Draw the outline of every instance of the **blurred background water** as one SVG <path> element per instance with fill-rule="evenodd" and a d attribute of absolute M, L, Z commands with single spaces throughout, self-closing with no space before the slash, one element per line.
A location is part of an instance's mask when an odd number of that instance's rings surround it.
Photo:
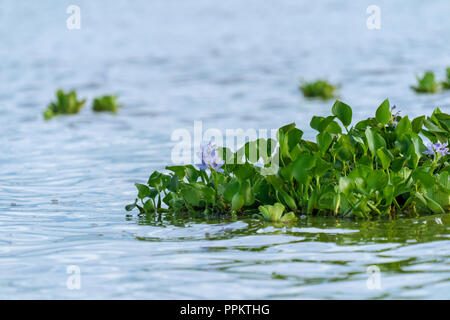
<path fill-rule="evenodd" d="M 314 137 L 308 123 L 312 115 L 328 115 L 332 102 L 305 100 L 297 90 L 300 79 L 326 78 L 341 85 L 340 98 L 353 107 L 355 121 L 371 114 L 386 97 L 409 117 L 431 113 L 435 106 L 449 112 L 450 91 L 433 95 L 417 95 L 408 87 L 415 82 L 415 74 L 432 69 L 441 80 L 450 61 L 450 5 L 449 1 L 365 1 L 233 0 L 224 2 L 200 0 L 108 1 L 23 1 L 1 0 L 0 8 L 0 298 L 60 298 L 137 298 L 141 299 L 208 298 L 240 299 L 245 298 L 450 298 L 449 216 L 431 216 L 400 221 L 360 222 L 330 218 L 308 218 L 289 228 L 280 228 L 255 221 L 157 222 L 126 214 L 123 207 L 135 198 L 134 182 L 145 182 L 152 171 L 169 164 L 172 147 L 171 132 L 178 128 L 192 129 L 194 120 L 202 120 L 204 128 L 276 128 L 294 120 L 305 132 L 305 137 Z M 56 88 L 74 89 L 89 101 L 79 115 L 55 118 L 45 123 L 41 114 L 54 96 Z M 117 92 L 124 106 L 117 115 L 93 114 L 89 103 L 94 96 Z M 66 9 L 71 3 L 81 7 L 81 30 L 68 30 Z M 366 8 L 373 3 L 381 8 L 381 30 L 368 30 Z M 69 290 L 66 285 L 69 265 L 79 266 L 81 273 L 81 290 Z M 381 289 L 371 290 L 367 286 L 367 266 L 379 266 Z"/>

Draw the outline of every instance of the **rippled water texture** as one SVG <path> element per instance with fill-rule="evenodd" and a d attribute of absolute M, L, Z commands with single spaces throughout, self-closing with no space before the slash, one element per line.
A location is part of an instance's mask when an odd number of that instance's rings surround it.
<path fill-rule="evenodd" d="M 161 169 L 170 162 L 172 131 L 177 128 L 192 129 L 194 120 L 202 120 L 204 128 L 275 128 L 295 120 L 309 138 L 314 134 L 307 129 L 312 114 L 327 115 L 332 102 L 306 101 L 296 88 L 300 80 L 322 77 L 341 84 L 341 99 L 353 107 L 355 121 L 372 113 L 386 96 L 406 115 L 430 114 L 435 106 L 449 112 L 450 93 L 418 96 L 408 88 L 415 81 L 414 73 L 430 69 L 442 80 L 446 66 L 450 66 L 450 5 L 449 1 L 378 1 L 381 11 L 381 30 L 366 29 L 368 1 L 205 1 L 76 1 L 81 9 L 81 30 L 67 30 L 66 25 L 68 1 L 23 1 L 1 0 L 0 8 L 0 298 L 352 298 L 450 298 L 449 216 L 431 216 L 400 221 L 358 222 L 328 218 L 302 218 L 295 227 L 282 228 L 253 221 L 148 221 L 126 213 L 123 208 L 135 197 L 134 182 L 145 182 L 152 170 Z M 79 115 L 43 121 L 42 114 L 58 87 L 76 90 L 90 101 L 94 96 L 106 93 L 118 93 L 124 106 L 117 115 L 93 114 L 88 103 Z M 81 271 L 81 290 L 69 290 L 66 285 L 69 265 L 77 265 Z M 368 266 L 378 266 L 380 274 L 367 273 Z M 371 289 L 378 278 L 380 289 Z"/>

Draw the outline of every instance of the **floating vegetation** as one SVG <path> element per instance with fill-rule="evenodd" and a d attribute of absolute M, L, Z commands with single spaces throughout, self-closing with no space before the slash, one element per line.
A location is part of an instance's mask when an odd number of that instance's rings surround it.
<path fill-rule="evenodd" d="M 446 90 L 450 90 L 450 68 L 449 66 L 446 70 L 446 77 L 447 77 L 446 81 L 442 82 L 442 88 Z"/>
<path fill-rule="evenodd" d="M 426 71 L 422 78 L 420 76 L 416 76 L 418 82 L 417 87 L 413 86 L 410 87 L 416 92 L 419 93 L 435 93 L 437 92 L 439 88 L 439 84 L 435 81 L 435 76 L 433 72 L 429 71 Z"/>
<path fill-rule="evenodd" d="M 313 82 L 304 82 L 300 85 L 300 89 L 303 93 L 305 97 L 310 98 L 318 98 L 326 100 L 334 98 L 337 87 L 329 83 L 325 80 L 318 80 Z"/>
<path fill-rule="evenodd" d="M 315 141 L 302 140 L 303 132 L 292 123 L 278 129 L 277 143 L 272 139 L 260 139 L 248 142 L 234 153 L 229 148 L 217 148 L 210 144 L 203 147 L 200 155 L 202 160 L 200 166 L 189 165 L 167 166 L 167 173 L 153 172 L 145 184 L 136 184 L 138 191 L 137 200 L 126 207 L 127 212 L 137 208 L 142 214 L 167 213 L 208 217 L 212 214 L 253 217 L 257 215 L 269 221 L 291 220 L 298 214 L 317 215 L 330 215 L 361 218 L 411 216 L 429 213 L 450 213 L 450 174 L 448 141 L 450 136 L 450 116 L 436 108 L 430 117 L 420 116 L 412 120 L 393 111 L 387 99 L 376 110 L 375 116 L 358 122 L 352 126 L 352 108 L 339 100 L 335 102 L 331 110 L 332 115 L 326 117 L 314 116 L 309 125 L 318 132 Z M 285 206 L 292 212 L 282 216 Z"/>
<path fill-rule="evenodd" d="M 70 114 L 75 114 L 79 112 L 83 106 L 86 100 L 77 100 L 77 95 L 75 91 L 71 91 L 68 93 L 64 93 L 63 90 L 58 90 L 56 94 L 57 98 L 56 102 L 52 102 L 49 106 L 45 111 L 43 115 L 46 120 L 50 119 L 55 116 L 59 115 Z"/>
<path fill-rule="evenodd" d="M 297 218 L 293 212 L 292 211 L 283 215 L 285 208 L 283 204 L 277 202 L 273 205 L 267 205 L 261 206 L 259 207 L 260 215 L 259 215 L 263 220 L 271 222 L 282 222 L 287 223 L 292 222 L 297 220 Z"/>
<path fill-rule="evenodd" d="M 118 96 L 114 95 L 105 95 L 94 99 L 93 106 L 93 110 L 96 112 L 108 112 L 117 113 L 117 112 L 120 107 L 120 106 L 117 102 Z"/>

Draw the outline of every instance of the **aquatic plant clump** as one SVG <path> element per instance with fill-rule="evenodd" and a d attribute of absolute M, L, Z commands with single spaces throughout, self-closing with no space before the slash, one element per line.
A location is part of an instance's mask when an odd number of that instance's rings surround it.
<path fill-rule="evenodd" d="M 447 77 L 446 81 L 442 82 L 442 85 L 443 89 L 448 90 L 450 90 L 450 68 L 449 66 L 446 70 L 446 79 Z"/>
<path fill-rule="evenodd" d="M 75 114 L 79 112 L 83 106 L 86 100 L 77 100 L 77 95 L 75 91 L 71 91 L 67 93 L 64 93 L 63 90 L 58 90 L 56 94 L 57 100 L 51 103 L 45 111 L 43 115 L 46 120 L 50 119 L 55 116 L 59 115 L 68 114 Z"/>
<path fill-rule="evenodd" d="M 329 215 L 367 218 L 372 217 L 383 217 L 414 216 L 418 214 L 450 212 L 450 174 L 448 141 L 450 136 L 450 116 L 436 108 L 431 116 L 420 116 L 414 119 L 393 112 L 387 99 L 376 110 L 375 116 L 352 124 L 352 108 L 341 101 L 336 101 L 331 110 L 331 115 L 326 117 L 314 116 L 309 124 L 317 133 L 316 140 L 310 141 L 302 138 L 303 132 L 292 123 L 278 129 L 277 141 L 261 139 L 248 142 L 235 152 L 225 148 L 214 148 L 210 143 L 204 151 L 201 166 L 187 165 L 166 167 L 166 174 L 156 171 L 152 173 L 146 184 L 136 184 L 138 191 L 137 200 L 125 208 L 129 211 L 137 207 L 141 214 L 151 214 L 167 212 L 173 214 L 210 216 L 215 215 L 257 216 L 270 221 L 293 220 L 298 215 Z M 279 163 L 272 172 L 265 169 L 274 163 Z M 216 158 L 218 153 L 224 161 L 219 164 Z M 291 212 L 282 216 L 284 208 Z M 263 159 L 264 167 L 258 164 Z"/>
<path fill-rule="evenodd" d="M 422 78 L 418 76 L 416 76 L 418 82 L 417 86 L 411 86 L 411 87 L 415 92 L 420 93 L 436 93 L 439 89 L 439 85 L 440 84 L 435 81 L 435 76 L 433 72 L 428 71 L 424 74 Z"/>
<path fill-rule="evenodd" d="M 120 107 L 120 106 L 117 102 L 118 96 L 114 95 L 104 95 L 106 96 L 99 97 L 94 99 L 93 104 L 93 110 L 96 112 L 108 112 L 117 113 L 117 112 Z"/>
<path fill-rule="evenodd" d="M 313 82 L 304 82 L 300 85 L 300 89 L 303 93 L 305 97 L 310 98 L 318 98 L 326 100 L 330 99 L 335 97 L 335 92 L 338 87 L 331 84 L 324 80 L 318 80 Z"/>

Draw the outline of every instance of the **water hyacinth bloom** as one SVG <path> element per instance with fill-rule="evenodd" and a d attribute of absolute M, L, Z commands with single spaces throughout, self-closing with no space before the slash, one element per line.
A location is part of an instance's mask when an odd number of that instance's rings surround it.
<path fill-rule="evenodd" d="M 392 108 L 391 106 L 391 113 L 393 114 L 393 118 L 394 117 L 400 116 L 401 111 L 399 110 L 394 113 L 394 112 L 396 109 L 397 108 L 395 104 Z"/>
<path fill-rule="evenodd" d="M 392 108 L 391 106 L 391 112 L 392 116 L 391 121 L 393 127 L 396 128 L 398 124 L 398 121 L 395 119 L 399 116 L 400 116 L 401 111 L 399 109 L 398 111 L 394 113 L 395 109 L 397 108 L 395 104 Z"/>
<path fill-rule="evenodd" d="M 221 171 L 220 167 L 222 166 L 221 160 L 218 157 L 216 150 L 216 147 L 211 141 L 206 144 L 204 142 L 200 147 L 201 151 L 197 154 L 201 160 L 201 164 L 198 165 L 199 169 L 201 170 L 205 170 L 209 168 L 210 168 L 217 171 Z"/>
<path fill-rule="evenodd" d="M 434 156 L 438 158 L 449 154 L 448 143 L 438 143 L 432 144 L 434 143 L 429 143 L 427 147 L 427 150 L 422 153 L 432 155 Z"/>

